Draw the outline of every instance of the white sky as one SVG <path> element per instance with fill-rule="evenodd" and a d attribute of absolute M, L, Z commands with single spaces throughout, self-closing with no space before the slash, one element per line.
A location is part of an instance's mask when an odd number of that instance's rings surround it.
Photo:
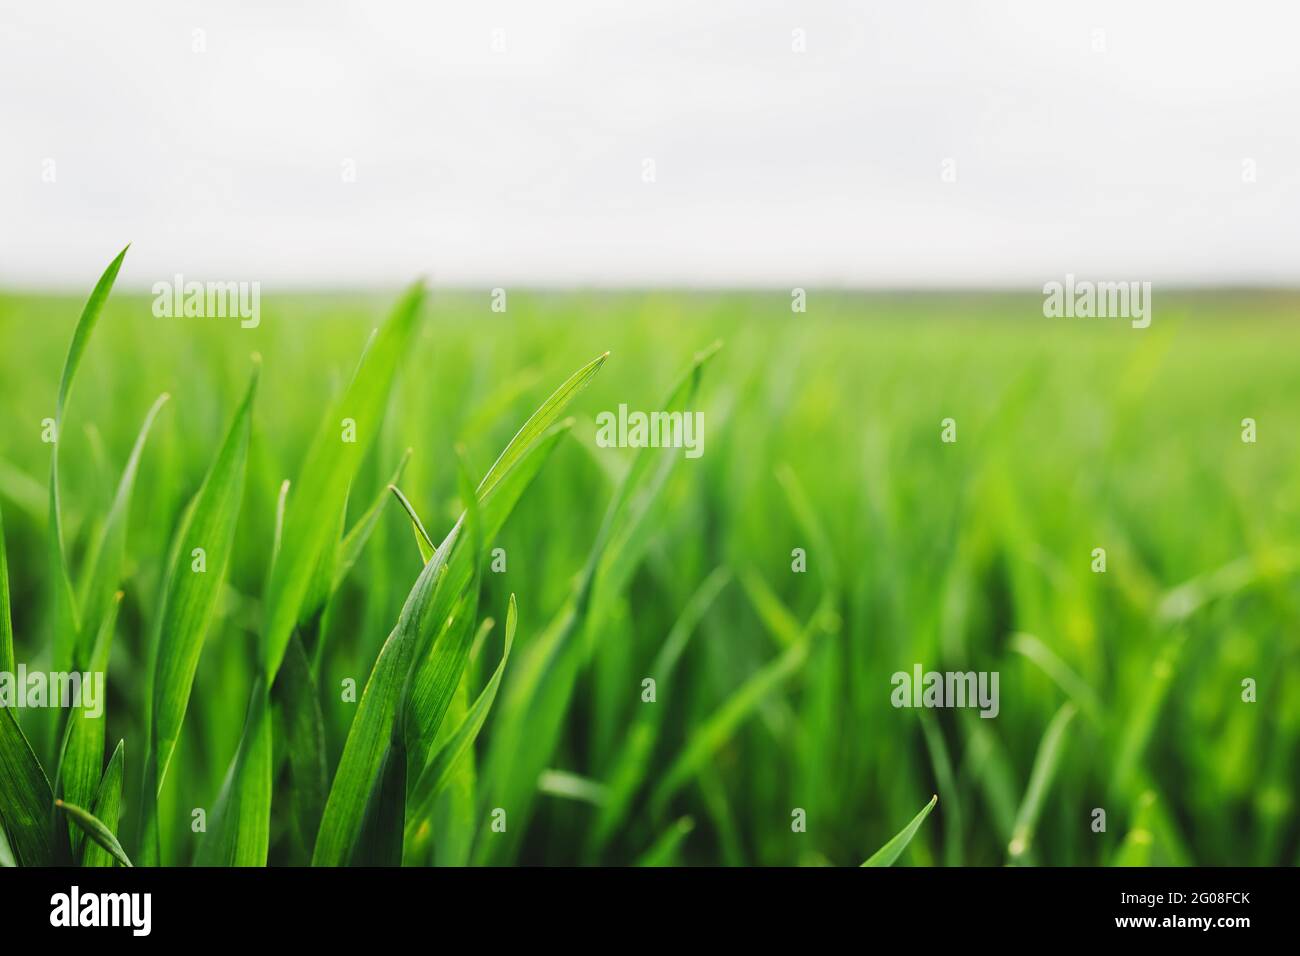
<path fill-rule="evenodd" d="M 373 286 L 403 283 L 421 272 L 453 285 L 1036 285 L 1060 275 L 1192 283 L 1300 283 L 1300 3 L 1235 1 L 767 2 L 763 0 L 454 2 L 0 0 L 0 285 L 86 287 L 123 243 L 134 242 L 121 282 L 140 287 L 182 271 L 188 279 L 257 280 L 275 285 Z M 791 52 L 793 29 L 806 30 L 807 53 Z M 657 182 L 642 182 L 643 159 L 654 158 Z M 957 182 L 941 181 L 944 159 L 955 160 Z M 194 29 L 206 31 L 206 53 L 192 51 Z M 1245 159 L 1255 161 L 1257 182 L 1242 182 Z M 492 51 L 493 29 L 504 30 L 506 52 Z M 346 159 L 355 162 L 356 182 L 342 182 Z M 1094 30 L 1104 31 L 1105 52 L 1093 51 Z M 41 179 L 52 158 L 56 182 Z"/>

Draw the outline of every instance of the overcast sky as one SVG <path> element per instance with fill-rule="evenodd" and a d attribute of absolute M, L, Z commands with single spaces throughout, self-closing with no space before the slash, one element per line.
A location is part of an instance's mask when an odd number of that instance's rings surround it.
<path fill-rule="evenodd" d="M 0 0 L 0 286 L 87 285 L 126 241 L 134 243 L 121 282 L 145 287 L 162 278 L 259 280 L 273 285 L 389 286 L 423 273 L 453 285 L 1037 285 L 1068 272 L 1091 278 L 1300 284 L 1300 4 L 1293 2 L 1083 2 L 765 2 L 758 0 L 363 2 Z"/>

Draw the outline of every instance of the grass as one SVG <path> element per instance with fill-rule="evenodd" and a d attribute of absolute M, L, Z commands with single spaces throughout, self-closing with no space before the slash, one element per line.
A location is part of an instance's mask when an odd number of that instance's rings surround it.
<path fill-rule="evenodd" d="M 1100 320 L 1044 321 L 1038 295 L 812 295 L 808 314 L 792 315 L 783 293 L 512 293 L 508 315 L 491 313 L 485 295 L 412 289 L 401 296 L 265 296 L 258 330 L 210 319 L 154 319 L 147 298 L 100 284 L 92 298 L 0 294 L 0 402 L 0 670 L 106 666 L 106 715 L 6 708 L 0 719 L 0 863 L 171 864 L 523 863 L 690 864 L 1296 864 L 1300 859 L 1294 783 L 1300 773 L 1300 631 L 1296 296 L 1282 293 L 1170 293 L 1145 332 Z M 705 413 L 706 454 L 596 447 L 594 416 L 625 401 L 632 409 L 699 408 Z M 893 709 L 890 674 L 924 668 L 1000 672 L 1001 712 Z M 959 423 L 955 445 L 938 440 L 946 417 Z M 1239 440 L 1245 417 L 1258 422 L 1258 443 Z M 43 420 L 54 419 L 61 441 L 42 443 Z M 1242 701 L 1244 678 L 1256 680 L 1258 701 Z M 1106 573 L 1092 571 L 1096 547 L 1106 548 Z"/>

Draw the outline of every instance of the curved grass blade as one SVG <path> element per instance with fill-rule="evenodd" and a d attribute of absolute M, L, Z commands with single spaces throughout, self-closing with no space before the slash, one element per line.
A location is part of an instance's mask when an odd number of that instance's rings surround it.
<path fill-rule="evenodd" d="M 400 360 L 406 355 L 420 316 L 425 290 L 419 282 L 407 291 L 364 355 L 351 384 L 323 420 L 306 455 L 285 518 L 283 548 L 273 568 L 267 594 L 267 610 L 262 649 L 263 671 L 273 683 L 294 629 L 298 626 L 314 573 L 327 549 L 337 545 L 333 518 L 343 511 L 355 472 L 378 428 Z M 355 423 L 355 441 L 343 441 L 341 431 L 345 419 Z"/>
<path fill-rule="evenodd" d="M 93 551 L 86 601 L 81 618 L 81 641 L 86 641 L 91 634 L 97 637 L 120 585 L 126 546 L 126 535 L 134 484 L 143 450 L 156 417 L 170 397 L 164 392 L 155 401 L 147 413 L 123 470 L 110 510 Z M 78 664 L 92 648 L 81 647 L 78 654 Z"/>
<path fill-rule="evenodd" d="M 893 864 L 912 840 L 915 834 L 937 803 L 938 798 L 936 794 L 905 827 L 885 844 L 880 849 L 861 864 L 862 867 L 887 867 Z"/>
<path fill-rule="evenodd" d="M 383 769 L 400 703 L 399 697 L 407 676 L 418 629 L 422 626 L 434 594 L 445 575 L 449 544 L 445 543 L 421 572 L 406 600 L 398 622 L 383 645 L 363 692 L 337 767 L 322 817 L 313 852 L 312 864 L 316 866 L 341 866 L 349 862 L 362 827 L 371 792 Z"/>
<path fill-rule="evenodd" d="M 694 830 L 694 820 L 690 816 L 679 818 L 634 864 L 638 867 L 663 867 L 676 865 L 681 847 L 686 838 Z"/>
<path fill-rule="evenodd" d="M 301 638 L 295 633 L 289 644 L 272 696 L 283 724 L 276 725 L 276 735 L 284 741 L 289 767 L 288 815 L 297 838 L 309 859 L 328 791 L 328 775 L 324 721 L 316 682 Z"/>
<path fill-rule="evenodd" d="M 401 865 L 405 816 L 407 757 L 399 734 L 394 734 L 384 754 L 376 785 L 369 795 L 361 829 L 350 859 L 350 866 L 368 866 L 395 867 Z"/>
<path fill-rule="evenodd" d="M 116 861 L 127 868 L 133 865 L 113 832 L 101 821 L 92 814 L 78 806 L 56 799 L 55 806 L 62 811 L 96 843 L 109 852 Z"/>
<path fill-rule="evenodd" d="M 90 806 L 102 775 L 105 744 L 106 720 L 103 696 L 94 702 L 95 715 L 85 705 L 85 694 L 97 692 L 102 695 L 104 686 L 101 677 L 106 673 L 114 630 L 123 594 L 118 590 L 103 619 L 90 656 L 88 674 L 94 684 L 88 690 L 82 682 L 82 705 L 72 709 L 67 723 L 58 774 L 62 798 L 76 806 Z M 81 848 L 80 829 L 70 833 L 74 857 Z"/>
<path fill-rule="evenodd" d="M 74 331 L 62 372 L 56 405 L 55 424 L 55 440 L 52 446 L 48 493 L 48 578 L 54 591 L 53 606 L 54 649 L 52 671 L 67 671 L 71 669 L 80 626 L 63 535 L 59 474 L 59 457 L 62 441 L 66 407 L 75 377 L 87 344 L 114 284 L 129 245 L 119 253 L 102 274 L 85 305 Z"/>
<path fill-rule="evenodd" d="M 119 740 L 99 783 L 92 807 L 93 814 L 111 831 L 117 832 L 121 812 L 124 777 L 124 741 Z M 92 841 L 85 844 L 82 855 L 82 865 L 86 867 L 112 867 L 116 861 L 107 850 Z"/>
<path fill-rule="evenodd" d="M 525 422 L 500 455 L 478 486 L 477 495 L 482 500 L 523 457 L 536 440 L 540 438 L 559 418 L 569 403 L 586 387 L 611 354 L 607 351 L 578 370 L 544 401 Z"/>
<path fill-rule="evenodd" d="M 503 479 L 493 485 L 486 494 L 479 492 L 478 499 L 482 520 L 482 548 L 486 548 L 500 530 L 520 499 L 547 461 L 558 443 L 570 430 L 572 422 L 566 421 L 554 426 L 532 446 Z M 422 653 L 415 658 L 415 677 L 410 692 L 412 706 L 408 710 L 406 746 L 412 766 L 422 769 L 427 763 L 439 730 L 434 718 L 441 720 L 438 709 L 431 704 L 440 692 L 437 685 L 442 680 L 436 668 L 434 655 Z M 472 552 L 470 546 L 460 546 L 461 531 L 467 516 L 463 514 L 440 547 L 452 548 L 445 585 L 436 597 L 430 615 L 434 622 L 444 622 L 471 582 L 471 577 L 480 570 L 476 562 L 471 561 Z"/>
<path fill-rule="evenodd" d="M 1067 702 L 1057 712 L 1049 723 L 1038 749 L 1026 791 L 1021 803 L 1008 847 L 1009 862 L 1014 863 L 1021 861 L 1030 848 L 1043 801 L 1054 777 L 1064 749 L 1064 734 L 1078 709 L 1073 703 Z"/>
<path fill-rule="evenodd" d="M 511 593 L 506 619 L 503 654 L 497 668 L 459 726 L 436 753 L 413 787 L 409 803 L 412 808 L 407 827 L 407 839 L 414 839 L 417 829 L 433 812 L 437 798 L 450 781 L 461 762 L 472 747 L 493 705 L 512 648 L 517 625 L 517 607 L 515 595 Z"/>
<path fill-rule="evenodd" d="M 539 792 L 546 795 L 586 803 L 599 808 L 607 798 L 608 792 L 606 787 L 597 781 L 568 771 L 553 769 L 547 769 L 539 777 L 537 786 Z"/>
<path fill-rule="evenodd" d="M 417 746 L 411 755 L 419 762 L 413 762 L 411 772 L 422 773 L 431 746 L 465 670 L 476 628 L 484 543 L 481 510 L 462 450 L 458 457 L 458 472 L 460 496 L 465 505 L 464 520 L 469 546 L 468 557 L 472 571 L 468 589 L 460 599 L 459 611 L 447 625 L 436 619 L 431 621 L 435 629 L 431 641 L 420 635 L 414 650 L 414 660 L 425 666 L 411 671 L 403 689 L 398 729 L 404 740 L 413 735 Z M 417 673 L 425 675 L 425 682 L 416 683 Z"/>
<path fill-rule="evenodd" d="M 243 493 L 253 405 L 261 360 L 255 362 L 250 383 L 220 450 L 200 488 L 178 536 L 168 573 L 160 624 L 160 638 L 152 685 L 153 743 L 157 770 L 156 787 L 162 786 L 188 704 L 197 664 L 231 555 Z"/>
<path fill-rule="evenodd" d="M 503 861 L 514 855 L 529 817 L 539 775 L 551 761 L 583 659 L 590 648 L 584 641 L 593 604 L 622 587 L 648 540 L 643 533 L 645 519 L 665 485 L 668 472 L 682 458 L 673 448 L 655 453 L 645 448 L 637 450 L 622 482 L 610 500 L 570 599 L 539 637 L 522 652 L 505 689 L 483 777 L 487 806 L 509 806 L 516 825 L 500 838 L 478 844 L 477 862 Z M 660 407 L 669 410 L 686 406 L 696 395 L 705 366 L 720 347 L 719 343 L 697 354 Z"/>
<path fill-rule="evenodd" d="M 268 852 L 271 799 L 272 742 L 268 695 L 264 680 L 259 677 L 254 686 L 243 734 L 234 760 L 228 772 L 211 815 L 210 827 L 200 843 L 195 862 L 198 866 L 266 866 Z"/>
<path fill-rule="evenodd" d="M 640 708 L 636 720 L 609 776 L 609 795 L 589 839 L 588 852 L 593 854 L 601 849 L 623 819 L 633 798 L 643 781 L 667 709 L 656 706 Z M 709 575 L 687 602 L 656 657 L 649 672 L 659 686 L 667 687 L 688 641 L 697 631 L 700 622 L 731 578 L 729 568 L 721 565 Z"/>
<path fill-rule="evenodd" d="M 937 721 L 926 711 L 919 717 L 933 772 L 939 787 L 947 794 L 944 821 L 944 837 L 945 865 L 955 867 L 962 866 L 962 855 L 963 819 L 959 789 L 956 784 L 956 778 L 942 732 Z"/>
<path fill-rule="evenodd" d="M 810 643 L 809 638 L 789 648 L 746 680 L 719 709 L 710 716 L 701 727 L 693 731 L 689 743 L 667 772 L 654 793 L 651 804 L 656 815 L 664 809 L 668 802 L 729 739 L 738 727 L 751 715 L 767 696 L 799 670 L 807 659 Z"/>
<path fill-rule="evenodd" d="M 11 708 L 0 706 L 0 817 L 18 862 L 23 866 L 55 865 L 68 857 L 66 829 L 53 813 L 53 794 L 48 779 L 20 727 Z"/>
<path fill-rule="evenodd" d="M 1068 695 L 1091 721 L 1099 724 L 1104 716 L 1100 701 L 1094 691 L 1053 651 L 1044 642 L 1032 635 L 1018 632 L 1011 638 L 1010 647 L 1034 663 Z"/>
<path fill-rule="evenodd" d="M 406 513 L 412 525 L 422 562 L 427 563 L 431 559 L 436 548 L 422 522 L 413 506 L 397 486 L 390 484 L 389 489 Z"/>
<path fill-rule="evenodd" d="M 379 493 L 366 511 L 349 530 L 339 545 L 339 557 L 335 564 L 331 593 L 337 590 L 355 565 L 365 545 L 378 522 L 389 499 L 388 489 L 399 481 L 412 454 L 412 450 L 408 448 L 386 485 Z"/>

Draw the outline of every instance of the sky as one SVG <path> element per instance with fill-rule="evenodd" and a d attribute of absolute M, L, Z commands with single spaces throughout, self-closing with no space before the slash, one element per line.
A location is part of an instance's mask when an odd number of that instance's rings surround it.
<path fill-rule="evenodd" d="M 132 242 L 119 284 L 145 288 L 164 278 L 255 281 L 286 287 L 393 287 L 421 274 L 449 286 L 1035 287 L 1064 276 L 1180 284 L 1300 285 L 1300 4 L 1284 0 L 1089 2 L 767 2 L 763 0 L 483 2 L 191 2 L 187 0 L 0 0 L 0 287 L 85 287 L 127 241 Z"/>

